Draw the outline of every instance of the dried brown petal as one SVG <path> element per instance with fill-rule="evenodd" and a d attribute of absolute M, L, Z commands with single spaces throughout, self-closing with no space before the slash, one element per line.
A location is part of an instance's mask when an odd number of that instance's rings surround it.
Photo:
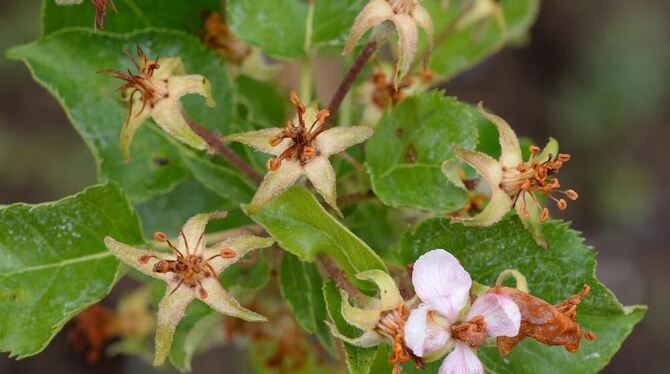
<path fill-rule="evenodd" d="M 519 333 L 516 337 L 498 337 L 496 342 L 501 355 L 508 355 L 517 344 L 528 336 L 546 345 L 563 345 L 568 352 L 577 352 L 582 337 L 592 341 L 596 336 L 590 332 L 584 332 L 581 327 L 575 320 L 577 307 L 581 301 L 590 291 L 590 287 L 586 284 L 583 290 L 578 294 L 572 296 L 565 301 L 557 305 L 552 305 L 541 299 L 513 288 L 496 286 L 490 292 L 508 296 L 518 305 L 522 317 Z"/>

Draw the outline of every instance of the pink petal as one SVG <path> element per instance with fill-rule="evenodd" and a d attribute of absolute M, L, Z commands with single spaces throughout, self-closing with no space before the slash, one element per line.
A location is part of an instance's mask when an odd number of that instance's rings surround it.
<path fill-rule="evenodd" d="M 467 320 L 480 315 L 484 316 L 487 324 L 487 333 L 491 336 L 507 336 L 512 337 L 517 335 L 519 331 L 521 318 L 518 306 L 508 296 L 490 293 L 477 297 L 468 313 Z"/>
<path fill-rule="evenodd" d="M 429 315 L 429 307 L 422 303 L 419 307 L 411 311 L 404 328 L 405 336 L 405 343 L 412 351 L 416 356 L 420 357 L 438 350 L 444 346 L 449 341 L 450 337 L 449 329 L 441 326 L 432 321 Z"/>
<path fill-rule="evenodd" d="M 456 319 L 459 313 L 467 303 L 468 294 L 472 284 L 471 277 L 454 256 L 442 249 L 435 249 L 421 256 L 414 264 L 412 280 L 416 293 L 423 302 L 429 306 L 431 310 L 435 310 L 453 323 Z"/>
<path fill-rule="evenodd" d="M 438 374 L 483 374 L 484 370 L 480 360 L 478 358 L 476 352 L 464 343 L 460 342 L 456 342 L 454 350 L 447 356 L 440 367 Z"/>

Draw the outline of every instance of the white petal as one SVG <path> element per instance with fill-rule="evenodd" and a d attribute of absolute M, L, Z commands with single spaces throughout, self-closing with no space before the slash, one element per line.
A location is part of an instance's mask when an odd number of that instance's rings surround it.
<path fill-rule="evenodd" d="M 181 76 L 173 76 L 168 79 L 168 89 L 169 95 L 173 96 L 178 99 L 187 94 L 198 94 L 204 97 L 208 106 L 210 107 L 214 107 L 215 103 L 211 94 L 211 85 L 208 79 L 201 75 L 185 75 Z"/>
<path fill-rule="evenodd" d="M 412 351 L 416 356 L 421 357 L 436 351 L 440 349 L 448 343 L 451 336 L 449 329 L 441 326 L 431 320 L 429 309 L 427 305 L 423 304 L 411 311 L 404 328 L 405 338 L 405 343 Z"/>
<path fill-rule="evenodd" d="M 155 339 L 155 347 L 156 351 L 153 365 L 158 366 L 162 365 L 169 354 L 175 330 L 184 313 L 186 308 L 194 298 L 193 291 L 184 285 L 183 285 L 173 292 L 169 285 L 165 295 L 158 306 L 156 338 Z"/>
<path fill-rule="evenodd" d="M 260 151 L 278 156 L 283 152 L 291 145 L 293 144 L 293 141 L 289 139 L 285 139 L 275 147 L 270 144 L 271 139 L 283 132 L 281 128 L 268 128 L 260 130 L 229 135 L 224 137 L 223 140 L 240 142 L 250 146 Z"/>
<path fill-rule="evenodd" d="M 327 157 L 333 154 L 339 153 L 352 146 L 363 142 L 373 135 L 374 131 L 370 127 L 357 126 L 352 127 L 336 127 L 329 129 L 318 135 L 316 139 L 317 149 L 321 154 Z"/>
<path fill-rule="evenodd" d="M 383 310 L 389 310 L 397 308 L 404 301 L 393 278 L 387 273 L 381 270 L 369 270 L 357 274 L 356 277 L 362 280 L 372 280 L 379 287 L 379 296 L 380 302 L 379 307 Z"/>
<path fill-rule="evenodd" d="M 340 312 L 347 323 L 364 331 L 373 330 L 379 321 L 381 309 L 364 309 L 355 307 L 350 304 L 348 295 L 345 290 L 340 290 L 342 299 Z"/>
<path fill-rule="evenodd" d="M 454 350 L 449 354 L 443 362 L 438 372 L 440 374 L 484 374 L 484 369 L 475 351 L 465 344 L 461 342 L 456 342 Z"/>
<path fill-rule="evenodd" d="M 315 156 L 304 165 L 304 172 L 315 188 L 324 198 L 327 203 L 341 215 L 341 213 L 338 208 L 336 200 L 337 196 L 336 191 L 336 174 L 329 160 L 323 156 Z"/>
<path fill-rule="evenodd" d="M 205 141 L 193 131 L 186 121 L 183 115 L 181 104 L 176 97 L 169 97 L 159 101 L 151 110 L 151 116 L 160 127 L 171 136 L 180 142 L 199 150 L 204 150 L 207 146 Z"/>
<path fill-rule="evenodd" d="M 412 280 L 416 293 L 423 302 L 453 323 L 462 309 L 466 305 L 472 283 L 471 277 L 454 256 L 442 249 L 435 249 L 423 255 L 414 263 Z"/>
<path fill-rule="evenodd" d="M 235 256 L 231 258 L 216 257 L 210 260 L 209 263 L 215 271 L 217 275 L 232 264 L 237 262 L 248 253 L 253 250 L 268 247 L 275 243 L 275 239 L 266 237 L 261 237 L 250 235 L 245 235 L 227 239 L 205 251 L 204 259 L 207 259 L 220 254 L 221 250 L 228 248 L 235 250 Z"/>
<path fill-rule="evenodd" d="M 202 281 L 202 287 L 207 294 L 203 295 L 199 292 L 196 292 L 197 298 L 207 304 L 215 310 L 220 313 L 253 322 L 262 322 L 267 320 L 265 317 L 258 314 L 241 306 L 238 301 L 228 294 L 223 288 L 216 277 L 210 277 Z"/>
<path fill-rule="evenodd" d="M 478 109 L 480 114 L 496 125 L 499 133 L 499 140 L 501 148 L 501 155 L 499 161 L 502 166 L 508 168 L 516 168 L 522 161 L 522 155 L 521 150 L 517 136 L 507 122 L 499 116 L 486 112 L 483 107 L 483 103 L 481 101 L 478 105 Z"/>
<path fill-rule="evenodd" d="M 344 47 L 343 54 L 349 54 L 355 47 L 360 38 L 371 28 L 388 19 L 393 15 L 392 7 L 384 0 L 371 0 L 362 10 L 356 18 Z"/>
<path fill-rule="evenodd" d="M 473 226 L 489 226 L 499 222 L 512 207 L 513 205 L 513 201 L 506 192 L 500 189 L 494 189 L 489 202 L 485 208 L 477 215 L 470 217 L 455 217 L 451 220 L 462 222 L 466 225 Z"/>
<path fill-rule="evenodd" d="M 415 21 L 408 14 L 396 14 L 391 19 L 395 25 L 399 36 L 399 53 L 394 83 L 396 87 L 400 81 L 407 73 L 410 69 L 413 61 L 416 54 L 418 41 L 418 33 Z"/>
<path fill-rule="evenodd" d="M 104 240 L 106 246 L 119 260 L 141 272 L 146 275 L 169 282 L 173 280 L 174 274 L 168 273 L 162 273 L 154 272 L 153 268 L 156 263 L 162 260 L 174 260 L 175 256 L 171 254 L 163 252 L 151 251 L 143 249 L 138 249 L 117 241 L 110 237 L 106 237 Z M 143 261 L 139 261 L 141 257 Z"/>
<path fill-rule="evenodd" d="M 184 255 L 201 253 L 205 246 L 204 234 L 207 223 L 211 219 L 222 219 L 226 217 L 227 213 L 225 212 L 214 212 L 212 213 L 204 213 L 198 214 L 188 219 L 181 229 L 184 235 L 179 235 L 177 247 L 182 253 Z"/>
<path fill-rule="evenodd" d="M 268 172 L 248 207 L 249 214 L 253 214 L 262 208 L 266 204 L 292 186 L 296 181 L 304 172 L 303 168 L 298 161 L 290 160 L 284 160 L 278 170 Z"/>
<path fill-rule="evenodd" d="M 493 337 L 504 336 L 513 337 L 517 335 L 519 331 L 521 318 L 520 312 L 518 306 L 508 296 L 490 293 L 486 293 L 478 297 L 474 302 L 467 316 L 467 321 L 475 317 L 480 315 L 484 317 L 486 321 L 488 335 Z"/>

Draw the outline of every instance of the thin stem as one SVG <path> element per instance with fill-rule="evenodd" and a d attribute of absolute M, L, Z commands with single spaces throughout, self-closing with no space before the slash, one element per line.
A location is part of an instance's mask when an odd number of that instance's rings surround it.
<path fill-rule="evenodd" d="M 305 36 L 304 45 L 305 57 L 301 65 L 300 97 L 303 102 L 309 103 L 312 98 L 313 57 L 312 46 L 313 24 L 315 10 L 316 0 L 310 0 L 309 3 L 305 27 Z"/>
<path fill-rule="evenodd" d="M 231 164 L 249 177 L 255 184 L 259 185 L 263 181 L 263 176 L 257 172 L 254 168 L 242 159 L 231 149 L 223 142 L 219 136 L 185 114 L 184 112 L 183 115 L 190 128 L 208 144 L 210 150 L 220 155 Z"/>
<path fill-rule="evenodd" d="M 360 291 L 346 279 L 344 272 L 340 270 L 336 263 L 330 258 L 326 255 L 320 254 L 315 260 L 320 269 L 332 279 L 335 281 L 337 287 L 346 291 L 350 296 L 356 300 L 360 300 L 362 295 Z"/>
<path fill-rule="evenodd" d="M 339 109 L 342 102 L 355 80 L 357 76 L 375 51 L 377 47 L 377 43 L 374 41 L 369 41 L 356 59 L 346 75 L 344 77 L 329 104 L 328 109 L 332 115 L 328 119 L 332 118 Z"/>

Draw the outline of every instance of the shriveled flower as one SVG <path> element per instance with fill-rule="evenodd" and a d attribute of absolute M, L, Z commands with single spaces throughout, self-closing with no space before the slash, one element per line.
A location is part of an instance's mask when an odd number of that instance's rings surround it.
<path fill-rule="evenodd" d="M 586 332 L 576 321 L 577 308 L 581 301 L 590 291 L 590 287 L 585 285 L 580 293 L 573 295 L 557 305 L 553 305 L 518 288 L 503 287 L 500 278 L 496 286 L 489 291 L 493 294 L 506 296 L 512 299 L 519 308 L 521 315 L 521 322 L 518 335 L 511 337 L 498 337 L 496 342 L 501 355 L 508 355 L 517 344 L 528 336 L 548 346 L 562 345 L 569 352 L 575 353 L 580 345 L 581 339 L 594 340 L 597 336 L 592 332 Z"/>
<path fill-rule="evenodd" d="M 482 212 L 472 217 L 458 217 L 454 219 L 469 225 L 489 226 L 499 221 L 513 206 L 538 243 L 546 247 L 540 224 L 548 218 L 549 210 L 541 205 L 534 194 L 544 195 L 555 202 L 560 210 L 567 209 L 567 199 L 575 201 L 579 195 L 572 189 L 562 190 L 557 174 L 565 163 L 570 159 L 570 154 L 558 153 L 558 143 L 552 138 L 542 152 L 537 146 L 532 146 L 530 159 L 526 162 L 522 162 L 522 152 L 516 135 L 507 122 L 495 115 L 488 113 L 483 109 L 483 105 L 479 102 L 478 109 L 483 116 L 496 125 L 500 137 L 501 155 L 498 161 L 485 153 L 454 146 L 454 154 L 473 167 L 487 183 L 491 190 L 490 201 Z M 460 181 L 454 179 L 453 162 L 445 162 L 442 169 L 452 183 L 463 186 Z M 565 197 L 557 198 L 554 194 L 560 194 Z"/>
<path fill-rule="evenodd" d="M 106 15 L 107 7 L 113 8 L 114 12 L 118 13 L 113 0 L 91 0 L 91 3 L 95 6 L 96 10 L 95 16 L 94 29 L 104 29 L 104 20 Z M 84 0 L 55 0 L 56 4 L 61 5 L 76 5 L 81 4 Z"/>
<path fill-rule="evenodd" d="M 203 75 L 184 75 L 184 65 L 179 57 L 162 58 L 154 60 L 148 59 L 141 49 L 137 47 L 138 60 L 128 55 L 137 70 L 134 74 L 129 68 L 127 72 L 114 70 L 104 70 L 125 82 L 119 88 L 129 102 L 129 110 L 119 138 L 125 161 L 130 160 L 130 146 L 137 129 L 149 116 L 165 131 L 177 140 L 196 149 L 203 150 L 207 147 L 205 141 L 196 134 L 187 123 L 183 112 L 180 100 L 182 96 L 189 94 L 198 94 L 205 97 L 208 106 L 213 107 L 215 103 L 211 95 L 211 87 L 209 82 Z"/>
<path fill-rule="evenodd" d="M 351 146 L 362 142 L 369 138 L 373 132 L 370 128 L 357 126 L 329 128 L 325 119 L 331 114 L 326 110 L 317 111 L 312 108 L 306 108 L 299 100 L 296 94 L 291 92 L 291 101 L 296 108 L 297 113 L 293 120 L 287 122 L 284 128 L 272 128 L 226 136 L 223 140 L 240 142 L 275 156 L 267 161 L 268 172 L 248 207 L 248 211 L 252 214 L 293 185 L 302 175 L 306 176 L 328 204 L 340 214 L 336 201 L 336 183 L 335 172 L 328 159 L 332 155 L 340 152 Z"/>
<path fill-rule="evenodd" d="M 421 74 L 411 75 L 405 76 L 398 85 L 394 84 L 390 78 L 393 74 L 393 68 L 389 65 L 381 62 L 375 69 L 368 80 L 361 84 L 356 91 L 357 98 L 364 106 L 364 108 L 361 120 L 361 125 L 375 128 L 383 116 L 384 112 L 389 108 L 396 105 L 406 98 L 417 94 L 428 88 L 432 81 L 433 77 L 425 71 Z"/>
<path fill-rule="evenodd" d="M 399 38 L 398 50 L 399 54 L 394 81 L 396 87 L 402 78 L 407 74 L 411 67 L 417 51 L 418 41 L 418 27 L 422 28 L 427 35 L 430 50 L 433 45 L 433 24 L 431 16 L 425 8 L 421 5 L 420 0 L 370 0 L 356 18 L 343 50 L 343 54 L 350 54 L 363 35 L 369 30 L 378 25 L 382 26 L 377 32 L 378 40 L 385 40 L 392 32 L 390 26 L 391 22 L 397 31 Z M 426 68 L 428 54 L 423 64 Z"/>
<path fill-rule="evenodd" d="M 416 356 L 424 358 L 428 361 L 434 361 L 448 354 L 439 370 L 439 374 L 471 374 L 484 373 L 483 367 L 475 352 L 490 337 L 512 337 L 518 335 L 521 318 L 519 309 L 512 299 L 502 294 L 487 293 L 477 297 L 470 307 L 470 292 L 472 285 L 472 279 L 454 256 L 442 249 L 435 249 L 423 255 L 414 263 L 412 280 L 417 295 L 422 301 L 418 308 L 412 310 L 405 326 L 405 343 Z"/>
<path fill-rule="evenodd" d="M 476 33 L 476 37 L 480 37 L 488 25 L 488 21 L 492 18 L 494 18 L 501 34 L 499 38 L 499 43 L 503 44 L 507 38 L 507 24 L 503 10 L 499 0 L 471 0 L 459 15 L 454 26 L 455 30 L 460 31 L 471 26 L 477 27 Z"/>
<path fill-rule="evenodd" d="M 390 361 L 394 366 L 394 373 L 399 372 L 401 363 L 407 362 L 411 358 L 416 359 L 407 348 L 404 342 L 405 336 L 405 322 L 408 316 L 409 310 L 413 306 L 413 301 L 404 301 L 393 279 L 385 272 L 381 270 L 370 270 L 357 274 L 357 279 L 374 281 L 379 289 L 379 298 L 372 298 L 365 296 L 360 296 L 359 307 L 355 307 L 350 304 L 348 292 L 340 290 L 342 296 L 341 313 L 346 322 L 362 330 L 363 334 L 356 338 L 350 338 L 341 334 L 334 325 L 328 323 L 333 335 L 353 345 L 361 347 L 371 347 L 387 342 L 391 344 L 392 350 Z M 422 360 L 416 360 L 417 365 L 422 365 Z"/>
<path fill-rule="evenodd" d="M 220 54 L 229 62 L 228 66 L 232 76 L 242 75 L 246 75 L 255 79 L 263 81 L 269 80 L 276 76 L 279 71 L 280 65 L 269 63 L 261 50 L 241 40 L 234 35 L 225 22 L 219 13 L 213 12 L 207 18 L 205 22 L 205 33 L 203 40 L 207 46 Z"/>
<path fill-rule="evenodd" d="M 250 321 L 266 321 L 265 317 L 259 315 L 243 307 L 223 289 L 218 279 L 219 274 L 225 269 L 238 261 L 247 253 L 255 249 L 268 247 L 274 243 L 273 239 L 254 236 L 241 236 L 230 238 L 207 249 L 204 237 L 205 226 L 211 218 L 225 218 L 225 211 L 205 214 L 199 214 L 189 219 L 180 231 L 179 241 L 175 247 L 167 238 L 164 233 L 156 233 L 155 239 L 168 244 L 173 253 L 160 252 L 134 248 L 119 242 L 110 237 L 105 237 L 105 244 L 112 253 L 124 263 L 149 276 L 165 281 L 168 285 L 165 295 L 159 305 L 157 320 L 155 366 L 161 366 L 169 353 L 175 329 L 189 304 L 196 298 L 202 301 L 218 312 Z"/>

